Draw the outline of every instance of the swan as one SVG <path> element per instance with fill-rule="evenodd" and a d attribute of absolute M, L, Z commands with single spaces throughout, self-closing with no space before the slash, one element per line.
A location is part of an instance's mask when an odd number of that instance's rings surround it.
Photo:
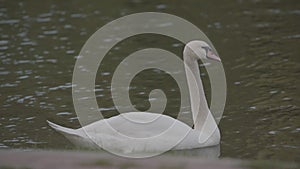
<path fill-rule="evenodd" d="M 183 57 L 188 87 L 189 89 L 194 126 L 192 127 L 178 120 L 165 115 L 147 112 L 130 112 L 121 114 L 110 118 L 97 121 L 78 129 L 72 129 L 61 126 L 51 122 L 47 121 L 52 128 L 63 135 L 74 144 L 81 147 L 111 149 L 125 153 L 156 151 L 171 149 L 175 150 L 190 149 L 206 147 L 217 145 L 220 143 L 220 132 L 206 101 L 197 60 L 210 59 L 219 62 L 222 60 L 215 54 L 210 46 L 205 41 L 195 40 L 186 44 L 183 51 Z M 133 124 L 129 119 L 136 121 Z M 173 129 L 168 130 L 171 125 Z M 118 133 L 123 133 L 123 135 L 118 135 Z M 142 139 L 148 137 L 152 139 Z"/>

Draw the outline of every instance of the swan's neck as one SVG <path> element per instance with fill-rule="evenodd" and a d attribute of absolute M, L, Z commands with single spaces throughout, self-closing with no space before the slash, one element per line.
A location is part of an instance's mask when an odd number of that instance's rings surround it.
<path fill-rule="evenodd" d="M 212 117 L 207 118 L 208 116 L 212 116 L 209 109 L 205 95 L 203 88 L 203 85 L 200 77 L 200 73 L 197 60 L 193 58 L 188 54 L 184 53 L 184 61 L 187 80 L 188 85 L 189 89 L 191 105 L 192 115 L 193 113 L 194 128 L 195 130 L 199 130 L 203 129 L 203 124 L 204 126 L 206 120 L 211 118 Z"/>

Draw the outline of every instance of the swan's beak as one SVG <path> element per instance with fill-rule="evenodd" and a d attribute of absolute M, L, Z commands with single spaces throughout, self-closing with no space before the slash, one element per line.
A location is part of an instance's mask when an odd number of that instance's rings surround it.
<path fill-rule="evenodd" d="M 214 51 L 208 50 L 207 53 L 207 58 L 217 61 L 221 62 L 221 61 L 220 57 L 213 52 Z"/>

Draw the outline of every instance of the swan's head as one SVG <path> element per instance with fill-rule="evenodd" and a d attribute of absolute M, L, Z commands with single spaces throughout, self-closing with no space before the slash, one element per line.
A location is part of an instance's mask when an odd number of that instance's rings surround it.
<path fill-rule="evenodd" d="M 202 59 L 200 60 L 205 59 L 203 60 L 208 59 L 218 61 L 220 62 L 221 60 L 220 58 L 212 49 L 206 42 L 198 40 L 193 40 L 195 41 L 192 41 L 187 44 L 186 45 L 184 49 L 184 55 L 187 56 L 192 57 L 192 58 L 197 60 Z"/>

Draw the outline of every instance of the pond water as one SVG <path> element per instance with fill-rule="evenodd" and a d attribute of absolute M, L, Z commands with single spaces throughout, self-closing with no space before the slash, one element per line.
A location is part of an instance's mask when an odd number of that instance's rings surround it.
<path fill-rule="evenodd" d="M 85 42 L 94 32 L 107 23 L 122 16 L 138 12 L 153 11 L 170 13 L 186 19 L 200 28 L 210 39 L 218 51 L 222 59 L 227 79 L 228 91 L 226 107 L 221 121 L 219 125 L 222 135 L 220 156 L 244 159 L 268 159 L 288 161 L 299 161 L 300 147 L 299 143 L 300 125 L 300 92 L 299 88 L 300 62 L 300 50 L 299 46 L 300 38 L 300 5 L 299 1 L 283 0 L 258 0 L 246 1 L 242 0 L 230 1 L 190 1 L 145 1 L 141 0 L 123 1 L 62 1 L 54 3 L 50 0 L 38 1 L 15 1 L 3 0 L 0 6 L 0 56 L 1 60 L 0 71 L 0 149 L 15 148 L 70 149 L 74 148 L 65 138 L 48 127 L 45 120 L 50 120 L 62 125 L 75 128 L 80 127 L 74 108 L 72 100 L 72 74 L 77 55 Z M 98 71 L 96 82 L 96 94 L 98 103 L 105 116 L 109 117 L 117 114 L 111 99 L 110 88 L 110 83 L 113 71 L 122 58 L 139 49 L 151 47 L 159 47 L 181 55 L 184 45 L 172 39 L 155 35 L 141 35 L 125 40 L 114 47 L 105 58 Z M 161 88 L 166 94 L 168 101 L 165 113 L 176 118 L 180 105 L 180 97 L 178 93 L 178 87 L 173 79 L 165 73 L 153 70 L 143 72 L 133 80 L 131 92 L 132 102 L 140 111 L 149 109 L 148 94 L 152 89 Z M 209 93 L 209 84 L 207 75 L 204 70 L 203 77 L 207 93 Z"/>

